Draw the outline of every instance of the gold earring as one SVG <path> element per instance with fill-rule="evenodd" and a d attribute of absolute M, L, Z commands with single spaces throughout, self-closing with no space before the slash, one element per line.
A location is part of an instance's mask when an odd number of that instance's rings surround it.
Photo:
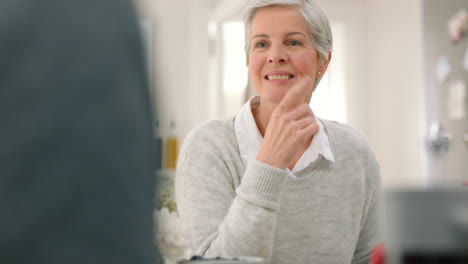
<path fill-rule="evenodd" d="M 322 74 L 321 71 L 318 71 L 318 75 L 321 75 Z"/>

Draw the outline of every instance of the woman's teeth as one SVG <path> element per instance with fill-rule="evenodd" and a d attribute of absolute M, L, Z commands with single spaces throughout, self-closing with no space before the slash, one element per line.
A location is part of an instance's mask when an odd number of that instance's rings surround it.
<path fill-rule="evenodd" d="M 266 76 L 268 80 L 285 80 L 290 79 L 293 77 L 290 75 L 268 75 Z"/>

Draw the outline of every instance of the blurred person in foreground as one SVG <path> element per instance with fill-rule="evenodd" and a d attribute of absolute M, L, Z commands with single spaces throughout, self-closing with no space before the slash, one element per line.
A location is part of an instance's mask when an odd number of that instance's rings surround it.
<path fill-rule="evenodd" d="M 315 88 L 326 71 L 331 59 L 332 35 L 327 16 L 317 4 L 310 0 L 259 0 L 249 2 L 245 14 L 246 46 L 247 64 L 252 82 L 257 94 L 245 104 L 235 118 L 204 123 L 193 129 L 185 139 L 179 158 L 176 177 L 176 196 L 180 215 L 189 222 L 193 240 L 192 244 L 194 253 L 206 257 L 227 256 L 260 256 L 266 258 L 268 263 L 340 263 L 368 263 L 372 249 L 380 242 L 378 227 L 378 199 L 380 192 L 379 166 L 364 137 L 347 125 L 316 118 L 309 104 Z"/>
<path fill-rule="evenodd" d="M 81 264 L 154 263 L 152 211 L 154 202 L 152 131 L 152 119 L 140 37 L 131 0 L 102 1 L 80 0 L 1 0 L 0 5 L 0 209 L 0 263 Z"/>

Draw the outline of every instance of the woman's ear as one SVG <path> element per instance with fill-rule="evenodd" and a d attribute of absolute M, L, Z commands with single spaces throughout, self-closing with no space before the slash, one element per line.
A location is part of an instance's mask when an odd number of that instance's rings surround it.
<path fill-rule="evenodd" d="M 332 52 L 329 52 L 328 55 L 327 60 L 323 62 L 322 67 L 321 65 L 320 69 L 322 73 L 322 74 L 326 74 L 325 73 L 331 60 L 332 56 Z"/>
<path fill-rule="evenodd" d="M 329 63 L 331 59 L 332 53 L 330 52 L 329 51 L 327 59 L 325 61 L 321 61 L 320 65 L 316 73 L 316 78 L 322 78 L 325 74 L 327 70 Z"/>

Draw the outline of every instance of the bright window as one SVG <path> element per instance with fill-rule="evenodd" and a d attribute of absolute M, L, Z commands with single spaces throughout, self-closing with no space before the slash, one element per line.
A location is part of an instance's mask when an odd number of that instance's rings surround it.
<path fill-rule="evenodd" d="M 312 97 L 311 103 L 310 104 L 316 116 L 325 119 L 333 120 L 345 123 L 347 123 L 346 102 L 345 71 L 344 46 L 345 28 L 344 24 L 331 23 L 334 41 L 334 47 L 332 55 L 332 59 L 326 74 L 323 77 Z"/>
<path fill-rule="evenodd" d="M 248 71 L 246 65 L 246 58 L 244 48 L 244 29 L 243 22 L 239 22 L 227 22 L 223 23 L 222 31 L 223 33 L 223 74 L 224 114 L 226 116 L 232 116 L 237 113 L 244 102 L 245 94 L 245 90 L 247 86 L 248 76 Z"/>

